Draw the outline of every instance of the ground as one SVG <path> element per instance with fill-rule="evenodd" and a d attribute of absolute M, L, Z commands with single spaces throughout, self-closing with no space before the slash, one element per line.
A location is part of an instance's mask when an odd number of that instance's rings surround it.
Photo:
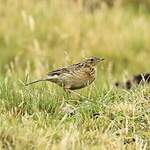
<path fill-rule="evenodd" d="M 150 149 L 150 143 L 149 139 L 150 135 L 150 89 L 149 85 L 133 87 L 131 90 L 119 89 L 114 88 L 114 82 L 117 80 L 123 81 L 137 73 L 149 72 L 150 64 L 150 18 L 148 1 L 142 1 L 148 5 L 138 4 L 138 8 L 135 4 L 129 5 L 131 0 L 127 0 L 129 4 L 123 4 L 117 3 L 113 6 L 108 6 L 104 3 L 98 7 L 90 9 L 86 5 L 82 5 L 80 1 L 56 0 L 42 1 L 34 0 L 28 1 L 24 0 L 20 1 L 0 0 L 0 78 L 0 149 L 40 149 L 100 149 L 117 150 L 125 149 L 130 150 L 137 149 L 141 150 Z M 105 62 L 97 66 L 97 77 L 95 82 L 90 86 L 84 89 L 76 91 L 72 94 L 68 95 L 61 88 L 54 84 L 50 83 L 40 83 L 26 88 L 24 85 L 27 75 L 29 81 L 40 78 L 53 69 L 77 62 L 89 56 L 95 56 L 105 58 Z"/>

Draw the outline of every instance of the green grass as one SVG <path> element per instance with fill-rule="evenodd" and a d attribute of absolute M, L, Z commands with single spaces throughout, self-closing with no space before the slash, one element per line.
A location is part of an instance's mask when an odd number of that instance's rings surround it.
<path fill-rule="evenodd" d="M 117 90 L 114 89 L 100 90 L 93 88 L 91 94 L 86 93 L 81 95 L 82 97 L 74 95 L 66 97 L 65 93 L 51 89 L 46 85 L 35 86 L 28 88 L 23 86 L 18 82 L 14 81 L 12 84 L 8 84 L 2 81 L 0 89 L 1 93 L 1 100 L 0 104 L 1 108 L 0 120 L 1 124 L 0 132 L 1 148 L 7 149 L 11 148 L 16 149 L 56 149 L 83 149 L 87 147 L 89 149 L 134 149 L 140 147 L 144 149 L 144 147 L 149 147 L 149 119 L 150 115 L 149 111 L 149 97 L 150 87 L 141 87 L 131 90 L 133 91 Z M 70 107 L 75 110 L 75 114 L 71 115 L 64 110 L 65 107 Z M 91 89 L 88 87 L 87 92 Z M 95 116 L 98 112 L 99 114 Z"/>
<path fill-rule="evenodd" d="M 0 0 L 0 77 L 0 149 L 37 149 L 41 150 L 50 149 L 89 149 L 130 150 L 137 149 L 141 150 L 150 149 L 150 143 L 149 139 L 150 135 L 150 95 L 149 97 L 150 89 L 148 85 L 136 87 L 129 91 L 122 89 L 116 89 L 112 86 L 116 80 L 123 80 L 134 74 L 142 72 L 149 72 L 150 64 L 150 17 L 148 4 L 147 0 L 140 2 L 135 0 L 131 5 L 129 0 L 124 4 L 116 5 L 112 7 L 108 7 L 104 5 L 92 12 L 79 3 L 75 3 L 71 1 L 63 0 L 40 1 L 36 0 L 26 1 L 8 0 L 6 1 Z M 98 65 L 97 79 L 92 85 L 87 88 L 77 91 L 79 95 L 75 94 L 68 95 L 59 87 L 50 83 L 40 83 L 26 88 L 23 83 L 28 73 L 30 80 L 37 79 L 44 75 L 50 70 L 76 62 L 90 55 L 95 55 L 99 57 L 103 57 L 107 60 L 102 64 Z"/>

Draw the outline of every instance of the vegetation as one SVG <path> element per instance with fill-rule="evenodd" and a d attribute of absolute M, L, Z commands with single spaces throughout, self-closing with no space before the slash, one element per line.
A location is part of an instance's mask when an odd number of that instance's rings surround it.
<path fill-rule="evenodd" d="M 20 0 L 5 0 L 7 1 L 0 0 L 0 78 L 0 149 L 37 149 L 41 150 L 48 149 L 115 149 L 126 149 L 130 150 L 137 149 L 141 150 L 150 149 L 150 143 L 149 139 L 150 135 L 150 87 L 147 85 L 136 87 L 129 91 L 122 89 L 115 89 L 112 84 L 117 80 L 123 80 L 134 74 L 144 72 L 149 72 L 150 64 L 150 15 L 149 11 L 150 5 L 148 0 L 138 1 L 127 0 L 125 4 L 120 0 L 114 2 L 111 6 L 104 0 L 98 5 L 90 7 L 94 2 L 87 5 L 83 1 L 75 0 L 45 0 L 41 1 L 37 0 Z M 47 71 L 79 61 L 86 57 L 92 55 L 103 57 L 107 60 L 104 63 L 98 66 L 97 78 L 94 84 L 73 94 L 67 95 L 59 86 L 49 83 L 41 83 L 28 87 L 23 86 L 27 75 L 29 75 L 28 80 L 33 80 L 45 75 Z"/>

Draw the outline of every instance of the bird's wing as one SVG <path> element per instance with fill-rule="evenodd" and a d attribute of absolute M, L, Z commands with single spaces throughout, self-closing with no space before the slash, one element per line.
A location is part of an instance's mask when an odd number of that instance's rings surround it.
<path fill-rule="evenodd" d="M 77 70 L 85 67 L 85 64 L 82 62 L 74 64 L 73 64 L 67 67 L 69 70 Z"/>
<path fill-rule="evenodd" d="M 81 67 L 83 65 L 80 63 L 75 63 L 77 64 L 73 64 L 66 67 L 60 68 L 56 70 L 52 71 L 47 74 L 48 76 L 59 75 L 63 73 L 68 73 L 72 70 L 75 70 Z"/>
<path fill-rule="evenodd" d="M 85 64 L 81 62 L 79 63 L 74 64 L 67 66 L 69 67 L 64 67 L 50 72 L 46 75 L 50 76 L 59 75 L 65 73 L 69 73 L 73 71 L 78 70 L 82 68 L 86 68 Z"/>
<path fill-rule="evenodd" d="M 52 71 L 47 74 L 49 76 L 59 75 L 63 73 L 69 73 L 69 69 L 65 68 L 60 68 L 62 69 L 59 69 Z"/>

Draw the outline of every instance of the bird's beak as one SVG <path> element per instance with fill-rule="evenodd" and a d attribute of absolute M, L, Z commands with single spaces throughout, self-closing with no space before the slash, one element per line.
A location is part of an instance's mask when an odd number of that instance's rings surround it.
<path fill-rule="evenodd" d="M 104 58 L 100 58 L 99 57 L 98 62 L 104 61 L 105 59 Z"/>

